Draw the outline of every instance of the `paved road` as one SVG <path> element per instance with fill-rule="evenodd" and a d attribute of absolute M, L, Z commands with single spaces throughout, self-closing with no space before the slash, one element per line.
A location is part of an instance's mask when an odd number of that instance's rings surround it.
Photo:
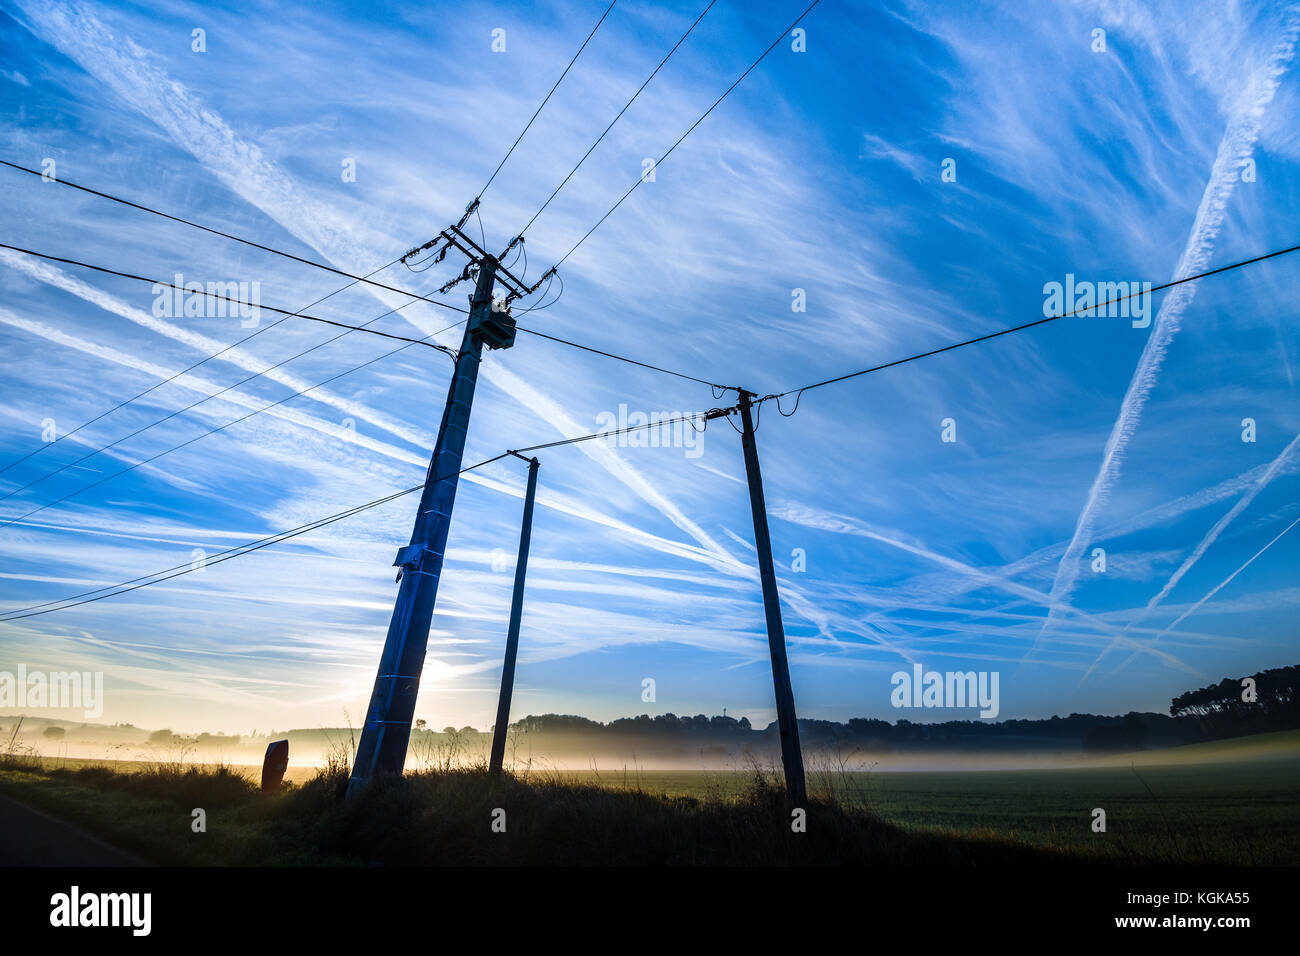
<path fill-rule="evenodd" d="M 140 866 L 147 865 L 139 859 L 114 848 L 68 823 L 53 818 L 0 794 L 0 867 L 40 866 L 73 867 Z"/>

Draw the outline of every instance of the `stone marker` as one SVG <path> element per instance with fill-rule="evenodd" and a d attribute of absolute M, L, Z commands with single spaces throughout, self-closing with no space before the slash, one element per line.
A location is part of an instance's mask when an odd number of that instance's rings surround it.
<path fill-rule="evenodd" d="M 287 739 L 269 742 L 263 762 L 261 789 L 262 793 L 274 793 L 280 789 L 287 767 L 289 751 L 289 743 Z"/>

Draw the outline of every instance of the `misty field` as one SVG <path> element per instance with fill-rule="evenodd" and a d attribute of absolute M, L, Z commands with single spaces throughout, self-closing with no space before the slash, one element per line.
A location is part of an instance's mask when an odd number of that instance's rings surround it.
<path fill-rule="evenodd" d="M 345 766 L 293 773 L 294 785 L 270 797 L 256 793 L 254 768 L 168 765 L 56 766 L 41 760 L 0 770 L 0 792 L 67 820 L 149 861 L 180 864 L 646 864 L 791 863 L 976 865 L 1177 864 L 1296 865 L 1300 859 L 1300 732 L 1287 732 L 1102 759 L 1077 768 L 895 772 L 853 770 L 843 763 L 810 759 L 808 833 L 792 835 L 779 779 L 769 770 L 591 771 L 523 770 L 494 779 L 480 768 L 447 768 L 416 773 L 344 803 Z M 208 833 L 191 833 L 190 812 L 196 806 L 208 810 Z M 490 822 L 497 808 L 506 810 L 507 832 L 493 832 Z M 1094 809 L 1106 811 L 1106 832 L 1093 832 Z"/>
<path fill-rule="evenodd" d="M 833 783 L 837 802 L 867 806 L 885 821 L 908 831 L 977 835 L 993 833 L 1033 845 L 1094 857 L 1155 857 L 1173 861 L 1212 860 L 1250 865 L 1298 864 L 1300 855 L 1300 758 L 1225 765 L 1041 770 L 850 774 Z M 741 772 L 661 771 L 643 773 L 629 785 L 670 795 L 740 794 L 749 783 Z M 606 785 L 623 786 L 622 775 L 575 772 L 568 776 L 576 782 L 603 779 Z M 1106 810 L 1106 833 L 1092 833 L 1092 810 Z"/>
<path fill-rule="evenodd" d="M 1288 731 L 1091 760 L 1089 766 L 1050 769 L 931 771 L 924 772 L 843 770 L 836 761 L 811 755 L 808 777 L 809 790 L 842 804 L 866 806 L 888 823 L 909 831 L 971 835 L 992 833 L 1033 845 L 1091 857 L 1156 857 L 1174 861 L 1211 860 L 1249 865 L 1298 864 L 1300 856 L 1300 732 Z M 618 787 L 635 787 L 672 796 L 736 795 L 749 784 L 747 771 L 625 771 L 613 772 L 571 772 L 569 779 Z M 1106 811 L 1106 833 L 1092 832 L 1092 811 L 1098 807 Z"/>

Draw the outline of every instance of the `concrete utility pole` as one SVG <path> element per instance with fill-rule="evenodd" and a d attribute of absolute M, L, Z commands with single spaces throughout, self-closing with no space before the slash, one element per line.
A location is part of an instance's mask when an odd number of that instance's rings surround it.
<path fill-rule="evenodd" d="M 493 310 L 493 287 L 499 265 L 496 258 L 485 253 L 475 257 L 479 265 L 476 286 L 435 449 L 430 462 L 410 543 L 399 551 L 396 560 L 400 585 L 349 783 L 348 796 L 353 795 L 376 775 L 403 772 L 413 716 L 443 561 L 484 341 L 494 348 L 507 348 L 514 343 L 514 320 Z"/>
<path fill-rule="evenodd" d="M 789 673 L 779 595 L 776 584 L 763 488 L 751 414 L 751 401 L 755 394 L 738 388 L 740 413 L 743 427 L 742 444 L 750 494 L 756 545 L 764 603 L 777 708 L 778 725 L 787 792 L 793 807 L 806 807 L 805 778 L 792 688 Z"/>
<path fill-rule="evenodd" d="M 490 773 L 500 773 L 502 769 L 511 702 L 522 610 L 523 595 L 530 540 L 539 462 L 536 458 L 526 459 L 529 463 L 528 479 L 521 530 L 500 692 L 489 766 Z M 522 459 L 517 453 L 511 452 Z"/>

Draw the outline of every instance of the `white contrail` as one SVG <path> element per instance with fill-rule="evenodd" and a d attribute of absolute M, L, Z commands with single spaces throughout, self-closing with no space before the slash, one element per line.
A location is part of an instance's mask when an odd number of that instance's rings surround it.
<path fill-rule="evenodd" d="M 1184 620 L 1198 610 L 1266 551 L 1300 522 L 1300 518 L 1297 518 L 1244 563 L 1153 638 L 1151 642 L 1153 644 L 1176 627 Z"/>
<path fill-rule="evenodd" d="M 1211 528 L 1158 592 L 1149 601 L 1124 629 L 1126 633 L 1143 620 L 1172 590 L 1213 544 L 1227 527 L 1257 496 L 1277 475 L 1300 442 L 1300 434 L 1297 434 L 1238 500 Z M 1100 653 L 1084 675 L 1083 680 L 1087 679 L 1116 646 L 1117 640 L 1113 641 Z M 1121 665 L 1121 669 L 1132 661 L 1131 657 Z"/>
<path fill-rule="evenodd" d="M 1300 443 L 1300 434 L 1297 434 L 1281 453 L 1273 460 L 1260 478 L 1210 530 L 1156 595 L 1152 597 L 1145 607 L 1148 612 L 1164 599 L 1221 534 L 1224 529 L 1244 510 L 1276 475 L 1281 467 Z"/>
<path fill-rule="evenodd" d="M 996 573 L 972 566 L 933 551 L 919 544 L 915 544 L 878 532 L 859 520 L 814 509 L 807 506 L 783 504 L 772 509 L 772 515 L 786 521 L 821 530 L 867 538 L 925 559 L 988 587 L 1002 590 L 1034 604 L 1047 604 L 1050 599 L 1045 593 Z M 1072 607 L 1061 608 L 1102 632 L 1098 637 L 1109 636 L 1132 647 L 1138 653 L 1148 648 L 1086 612 Z M 1203 676 L 1188 664 L 1165 652 L 1157 654 L 1170 665 L 1198 676 Z"/>
<path fill-rule="evenodd" d="M 222 352 L 221 360 L 267 380 L 281 384 L 315 401 L 338 409 L 345 414 L 374 425 L 417 447 L 426 447 L 430 441 L 426 433 L 395 420 L 383 416 L 367 405 L 339 395 L 281 367 L 272 367 L 274 363 L 259 357 L 242 348 L 229 347 L 221 341 L 133 307 L 121 299 L 70 275 L 57 266 L 6 250 L 0 250 L 0 261 L 38 280 L 77 297 L 150 331 L 207 354 Z M 204 383 L 209 397 L 222 391 L 221 400 L 240 401 L 235 397 L 242 389 Z M 196 374 L 186 374 L 172 384 L 204 391 L 199 385 L 203 380 Z"/>
<path fill-rule="evenodd" d="M 1027 656 L 1032 655 L 1053 619 L 1056 608 L 1067 602 L 1076 583 L 1084 550 L 1091 544 L 1098 513 L 1119 478 L 1127 447 L 1139 424 L 1147 400 L 1160 371 L 1169 346 L 1180 329 L 1183 315 L 1195 296 L 1196 283 L 1187 283 L 1170 290 L 1158 313 L 1106 445 L 1103 460 L 1090 489 L 1070 543 L 1061 559 L 1052 588 L 1048 615 Z M 1292 6 L 1276 48 L 1239 101 L 1223 137 L 1187 243 L 1173 276 L 1178 279 L 1208 269 L 1213 246 L 1225 219 L 1227 206 L 1245 162 L 1252 158 L 1266 108 L 1274 98 L 1280 81 L 1292 59 L 1300 29 L 1300 10 Z"/>

